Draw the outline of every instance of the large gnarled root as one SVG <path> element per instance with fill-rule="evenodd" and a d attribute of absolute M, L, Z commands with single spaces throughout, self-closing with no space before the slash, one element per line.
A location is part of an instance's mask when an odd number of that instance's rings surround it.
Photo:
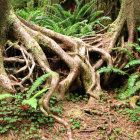
<path fill-rule="evenodd" d="M 2 51 L 1 50 L 2 49 L 0 45 L 0 92 L 2 94 L 7 93 L 11 93 L 15 92 L 15 89 L 14 89 L 10 80 L 8 76 L 5 71 L 3 63 Z"/>
<path fill-rule="evenodd" d="M 32 51 L 32 53 L 42 69 L 43 70 L 47 73 L 52 72 L 52 70 L 50 68 L 45 55 L 38 43 L 37 43 L 35 39 L 34 40 L 21 25 L 20 23 L 16 22 L 14 24 L 15 30 L 14 30 L 15 32 L 19 37 L 22 43 L 23 42 L 25 44 L 26 48 Z M 41 106 L 40 108 L 41 110 L 45 115 L 52 114 L 52 117 L 56 119 L 55 120 L 62 124 L 67 128 L 68 132 L 68 136 L 70 140 L 72 140 L 72 134 L 71 129 L 68 123 L 62 119 L 54 115 L 50 112 L 49 105 L 49 101 L 52 95 L 55 91 L 58 85 L 59 81 L 59 75 L 55 73 L 51 76 L 51 78 L 50 89 L 47 94 L 45 94 L 42 98 L 42 103 L 43 109 Z M 53 44 L 54 42 L 50 39 L 44 36 L 43 35 L 41 39 L 44 41 L 45 38 L 45 43 L 48 43 L 48 41 L 52 44 L 51 46 L 56 48 L 56 53 L 57 51 L 61 54 L 61 58 L 65 60 L 67 64 L 71 65 L 70 62 L 63 58 L 64 57 L 61 51 L 56 44 L 54 46 Z M 69 58 L 72 60 L 70 57 Z"/>
<path fill-rule="evenodd" d="M 29 73 L 24 79 L 26 80 L 27 77 L 31 77 L 35 64 L 34 59 L 36 60 L 42 70 L 46 73 L 53 72 L 51 69 L 45 54 L 42 49 L 47 50 L 50 50 L 55 54 L 60 57 L 61 60 L 67 65 L 70 70 L 69 74 L 67 76 L 64 80 L 60 81 L 59 75 L 55 72 L 49 79 L 50 89 L 47 94 L 45 94 L 42 98 L 40 106 L 41 111 L 46 115 L 51 114 L 56 120 L 57 121 L 61 123 L 65 126 L 67 127 L 69 139 L 72 139 L 72 134 L 71 129 L 68 123 L 67 122 L 52 114 L 49 108 L 49 102 L 51 97 L 54 92 L 59 94 L 62 100 L 63 99 L 70 86 L 71 86 L 75 79 L 79 77 L 81 78 L 87 94 L 88 94 L 92 97 L 89 100 L 89 104 L 92 103 L 96 102 L 95 99 L 100 100 L 99 95 L 101 91 L 100 82 L 100 75 L 95 71 L 102 65 L 105 60 L 108 66 L 112 66 L 112 60 L 110 55 L 104 50 L 100 48 L 103 44 L 102 39 L 103 41 L 102 35 L 96 35 L 99 37 L 98 40 L 92 41 L 94 42 L 89 43 L 88 45 L 81 40 L 73 37 L 68 37 L 42 27 L 37 26 L 30 23 L 19 17 L 17 18 L 13 24 L 13 28 L 15 36 L 22 42 L 22 45 L 19 50 L 21 51 L 23 58 L 22 60 L 18 59 L 18 61 L 23 63 L 23 61 L 26 65 L 17 72 L 20 72 L 25 69 L 29 69 Z M 90 61 L 89 52 L 94 52 L 101 55 L 102 57 L 100 61 L 93 66 L 91 66 Z M 65 52 L 57 42 L 62 42 L 64 46 L 65 45 L 70 47 L 71 53 L 69 53 Z M 109 77 L 109 74 L 105 76 L 105 81 L 107 81 Z M 88 39 L 84 40 L 87 42 L 90 41 L 89 37 Z M 89 44 L 96 44 L 94 45 L 96 46 L 91 46 Z M 29 59 L 30 57 L 30 60 L 27 59 L 27 55 Z M 30 68 L 31 63 L 32 67 Z M 26 49 L 23 48 L 25 47 Z"/>
<path fill-rule="evenodd" d="M 14 73 L 16 74 L 25 70 L 28 68 L 29 73 L 23 78 L 22 79 L 20 83 L 18 84 L 22 85 L 27 79 L 30 79 L 33 84 L 33 79 L 32 81 L 31 76 L 35 67 L 35 63 L 32 55 L 29 53 L 27 51 L 21 44 L 20 47 L 17 43 L 13 43 L 10 41 L 9 41 L 6 43 L 10 46 L 12 46 L 16 49 L 20 50 L 23 57 L 24 61 L 22 60 L 21 62 L 21 59 L 17 59 L 15 57 L 15 63 L 16 61 L 17 60 L 19 61 L 17 62 L 23 63 L 24 62 L 27 64 L 19 70 Z M 31 63 L 31 68 L 30 66 Z M 14 60 L 13 58 L 12 60 Z"/>

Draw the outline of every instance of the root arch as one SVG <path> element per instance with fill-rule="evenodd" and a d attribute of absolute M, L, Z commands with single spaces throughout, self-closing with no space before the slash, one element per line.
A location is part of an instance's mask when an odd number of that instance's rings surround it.
<path fill-rule="evenodd" d="M 8 48 L 4 50 L 6 51 L 11 48 L 17 49 L 21 52 L 18 57 L 14 56 L 10 57 L 10 58 L 2 56 L 2 49 L 0 48 L 0 65 L 2 64 L 0 71 L 0 84 L 9 92 L 14 92 L 14 86 L 18 86 L 23 89 L 27 80 L 33 82 L 35 78 L 34 74 L 35 67 L 39 67 L 43 73 L 49 73 L 53 71 L 46 55 L 44 51 L 50 51 L 57 55 L 60 59 L 62 61 L 67 65 L 68 69 L 65 75 L 61 81 L 61 75 L 58 71 L 49 78 L 46 82 L 45 87 L 50 87 L 49 91 L 42 97 L 39 103 L 40 109 L 46 116 L 50 114 L 59 122 L 66 126 L 68 134 L 69 139 L 72 139 L 72 134 L 71 129 L 68 123 L 64 120 L 52 114 L 49 108 L 49 101 L 53 93 L 58 93 L 57 94 L 60 99 L 64 99 L 65 94 L 69 89 L 75 80 L 80 79 L 80 81 L 84 87 L 86 94 L 90 94 L 90 98 L 87 107 L 92 106 L 96 101 L 100 99 L 100 92 L 102 91 L 100 83 L 100 74 L 96 72 L 103 64 L 105 62 L 107 66 L 112 66 L 114 62 L 110 54 L 112 50 L 116 43 L 124 24 L 127 20 L 125 17 L 122 21 L 121 16 L 125 14 L 122 7 L 122 10 L 116 21 L 113 23 L 106 29 L 100 32 L 108 31 L 104 34 L 98 33 L 99 34 L 90 35 L 80 38 L 71 37 L 63 35 L 42 27 L 32 24 L 11 12 L 10 20 L 14 18 L 13 22 L 11 26 L 14 40 L 7 42 Z M 14 62 L 19 63 L 21 67 L 14 73 L 7 75 L 4 69 L 3 61 L 10 63 Z M 91 60 L 89 53 L 93 52 L 100 55 L 102 57 L 92 64 Z M 25 71 L 29 72 L 21 79 L 23 80 L 18 80 L 18 74 Z M 104 83 L 108 83 L 110 76 L 110 72 L 105 75 Z M 133 42 L 132 30 L 129 34 L 129 38 L 128 42 Z M 37 78 L 39 74 L 37 71 L 36 78 Z M 120 67 L 124 65 L 123 62 Z"/>

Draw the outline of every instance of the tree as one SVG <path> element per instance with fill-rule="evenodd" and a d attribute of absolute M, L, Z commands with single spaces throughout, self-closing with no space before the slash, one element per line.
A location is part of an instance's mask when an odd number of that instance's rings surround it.
<path fill-rule="evenodd" d="M 43 73 L 49 73 L 53 71 L 49 62 L 47 58 L 47 52 L 51 52 L 58 59 L 60 58 L 66 65 L 66 69 L 70 71 L 65 77 L 61 77 L 61 75 L 59 72 L 52 75 L 50 79 L 46 81 L 45 87 L 48 87 L 48 83 L 50 88 L 48 93 L 43 96 L 41 101 L 40 106 L 41 111 L 45 114 L 51 113 L 49 109 L 49 101 L 51 97 L 54 92 L 62 99 L 64 98 L 65 94 L 70 88 L 73 83 L 76 82 L 77 87 L 84 87 L 86 93 L 90 95 L 90 98 L 87 107 L 92 106 L 92 104 L 96 102 L 95 99 L 99 99 L 99 94 L 102 90 L 100 84 L 100 75 L 96 71 L 106 62 L 108 66 L 113 66 L 113 61 L 111 55 L 112 49 L 120 38 L 120 33 L 123 37 L 122 29 L 125 27 L 125 23 L 127 23 L 128 35 L 128 40 L 125 39 L 126 42 L 131 43 L 134 41 L 135 28 L 139 22 L 138 15 L 140 12 L 138 8 L 134 11 L 135 7 L 139 6 L 139 0 L 131 1 L 133 0 L 123 0 L 121 4 L 121 8 L 119 14 L 117 18 L 109 27 L 104 30 L 100 31 L 100 33 L 89 36 L 86 36 L 80 39 L 63 35 L 52 31 L 48 29 L 32 24 L 18 16 L 14 12 L 10 3 L 10 0 L 0 0 L 0 65 L 0 93 L 10 93 L 15 92 L 14 86 L 19 86 L 21 89 L 25 87 L 24 83 L 28 80 L 33 82 L 34 78 L 34 68 L 38 64 Z M 29 70 L 26 76 L 19 81 L 16 76 L 17 75 L 7 74 L 4 67 L 4 62 L 16 62 L 21 63 L 26 65 L 19 65 L 22 66 L 16 73 L 17 74 L 25 70 Z M 5 46 L 13 47 L 13 49 L 20 51 L 20 59 L 14 56 L 10 57 L 6 57 L 7 50 Z M 56 116 L 52 114 L 52 115 L 58 122 L 62 123 L 66 126 L 68 131 L 69 139 L 72 139 L 71 129 L 67 122 Z M 93 52 L 101 55 L 101 59 L 92 66 L 91 61 L 89 53 Z M 127 55 L 120 63 L 119 68 L 123 68 L 127 61 Z M 110 77 L 110 73 L 106 73 L 104 79 L 104 83 L 107 84 Z M 121 41 L 122 45 L 124 45 L 124 41 Z"/>

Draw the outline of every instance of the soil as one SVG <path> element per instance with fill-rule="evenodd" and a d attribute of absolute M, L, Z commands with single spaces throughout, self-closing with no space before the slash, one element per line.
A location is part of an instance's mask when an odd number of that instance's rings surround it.
<path fill-rule="evenodd" d="M 72 127 L 72 128 L 76 127 L 76 123 L 73 122 L 80 122 L 80 123 L 73 131 L 73 136 L 75 140 L 130 140 L 139 140 L 140 136 L 140 121 L 139 123 L 135 123 L 130 120 L 126 119 L 128 118 L 127 114 L 119 114 L 116 110 L 124 109 L 124 105 L 121 109 L 119 106 L 124 103 L 123 102 L 119 102 L 112 97 L 110 95 L 109 99 L 110 98 L 107 102 L 101 101 L 101 102 L 94 105 L 91 110 L 87 110 L 85 107 L 87 103 L 86 101 L 81 100 L 75 103 L 71 101 L 64 101 L 63 104 L 64 109 L 63 114 L 63 119 L 64 119 L 70 122 L 70 123 Z M 64 127 L 56 122 L 51 130 L 53 130 L 50 132 L 46 129 L 42 131 L 43 136 L 43 140 L 67 140 L 67 138 L 66 131 L 62 129 Z M 72 121 L 71 123 L 70 120 Z"/>

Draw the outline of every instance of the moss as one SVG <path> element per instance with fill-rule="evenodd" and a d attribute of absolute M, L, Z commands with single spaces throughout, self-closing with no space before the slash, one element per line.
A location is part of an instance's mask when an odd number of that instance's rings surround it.
<path fill-rule="evenodd" d="M 82 74 L 82 78 L 84 85 L 84 86 L 87 91 L 89 87 L 90 87 L 92 83 L 92 78 L 91 80 L 92 75 L 90 70 L 88 66 L 86 65 L 85 64 L 86 68 L 86 72 L 83 68 L 81 72 Z"/>

